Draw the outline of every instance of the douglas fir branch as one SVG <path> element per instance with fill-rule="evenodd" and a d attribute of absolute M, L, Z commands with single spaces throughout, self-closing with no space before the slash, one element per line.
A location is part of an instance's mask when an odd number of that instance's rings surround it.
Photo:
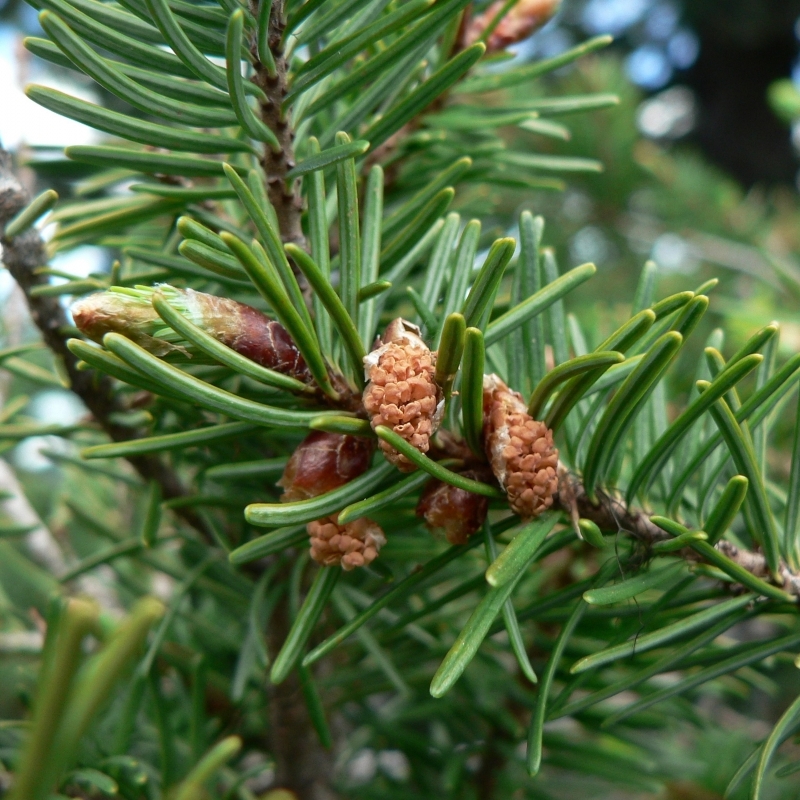
<path fill-rule="evenodd" d="M 579 153 L 592 130 L 611 131 L 618 97 L 606 91 L 611 36 L 598 36 L 547 58 L 510 57 L 509 47 L 534 33 L 558 11 L 558 0 L 36 0 L 41 30 L 24 42 L 30 54 L 93 85 L 92 101 L 44 86 L 27 87 L 32 102 L 97 130 L 100 140 L 30 164 L 44 191 L 31 198 L 9 153 L 0 150 L 0 240 L 3 264 L 18 283 L 45 347 L 12 341 L 0 353 L 0 449 L 40 446 L 58 468 L 31 478 L 3 461 L 0 518 L 0 650 L 14 660 L 0 702 L 0 790 L 13 800 L 115 795 L 130 800 L 284 800 L 435 798 L 439 800 L 564 797 L 564 772 L 579 790 L 652 797 L 708 796 L 694 777 L 702 740 L 713 755 L 714 795 L 766 800 L 796 768 L 779 747 L 798 729 L 800 701 L 782 698 L 800 643 L 800 414 L 789 407 L 800 377 L 800 355 L 779 350 L 779 325 L 767 324 L 733 346 L 714 322 L 716 279 L 666 293 L 659 265 L 649 260 L 629 282 L 629 299 L 592 293 L 595 264 L 559 265 L 559 222 L 539 215 L 576 178 L 596 187 L 604 165 Z M 755 688 L 771 692 L 781 715 L 761 741 L 742 741 L 717 725 Z M 74 392 L 86 416 L 46 424 L 31 417 L 26 396 L 41 389 Z M 66 273 L 61 256 L 80 257 L 88 245 L 109 256 L 108 268 L 88 276 Z"/>

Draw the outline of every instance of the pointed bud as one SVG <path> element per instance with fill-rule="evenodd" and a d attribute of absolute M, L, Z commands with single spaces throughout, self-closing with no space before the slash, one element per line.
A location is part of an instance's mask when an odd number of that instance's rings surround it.
<path fill-rule="evenodd" d="M 295 450 L 287 464 L 282 477 L 276 484 L 286 489 L 281 501 L 288 502 L 308 499 L 340 487 L 362 474 L 368 469 L 375 444 L 373 439 L 319 431 L 312 431 Z"/>
<path fill-rule="evenodd" d="M 504 49 L 527 38 L 549 21 L 559 9 L 560 0 L 518 0 L 502 18 L 486 40 L 487 53 L 493 53 Z M 473 18 L 469 24 L 465 37 L 466 44 L 471 44 L 479 40 L 505 4 L 505 0 L 496 0 L 485 12 Z"/>
<path fill-rule="evenodd" d="M 313 379 L 299 350 L 283 326 L 256 309 L 236 301 L 188 289 L 182 290 L 165 284 L 156 287 L 116 288 L 89 296 L 75 303 L 71 310 L 76 326 L 88 337 L 98 342 L 110 331 L 121 333 L 156 355 L 163 355 L 187 344 L 162 321 L 152 306 L 153 295 L 159 291 L 172 306 L 196 325 L 233 350 L 263 366 L 310 384 Z"/>
<path fill-rule="evenodd" d="M 525 404 L 520 394 L 511 390 L 497 375 L 484 375 L 484 433 L 486 453 L 495 476 L 507 494 L 512 509 L 523 518 L 535 517 L 551 506 L 558 489 L 558 452 L 554 445 L 552 431 L 542 422 L 534 420 L 527 412 Z"/>
<path fill-rule="evenodd" d="M 448 542 L 455 545 L 463 544 L 480 529 L 486 519 L 488 508 L 488 498 L 437 480 L 428 483 L 422 493 L 416 509 L 417 516 L 423 517 L 429 529 L 433 532 L 443 531 Z M 471 479 L 486 481 L 488 470 L 465 470 L 459 474 Z"/>
<path fill-rule="evenodd" d="M 151 303 L 123 292 L 111 290 L 92 294 L 72 304 L 71 311 L 75 324 L 83 334 L 92 340 L 101 343 L 104 335 L 110 331 L 122 334 L 156 355 L 161 356 L 175 349 L 175 344 L 153 336 L 154 332 L 164 325 Z"/>
<path fill-rule="evenodd" d="M 372 352 L 364 358 L 365 371 L 368 382 L 363 395 L 364 406 L 371 419 L 372 427 L 387 426 L 404 438 L 422 453 L 427 453 L 430 446 L 430 438 L 439 426 L 444 407 L 442 391 L 434 379 L 436 357 L 421 338 L 419 327 L 399 318 L 390 324 Z M 380 446 L 387 459 L 402 471 L 413 471 L 414 465 L 382 440 Z"/>
<path fill-rule="evenodd" d="M 367 565 L 376 559 L 381 548 L 386 542 L 386 538 L 381 528 L 373 521 L 366 518 L 359 519 L 345 525 L 339 525 L 336 514 L 307 524 L 307 529 L 310 539 L 310 555 L 313 560 L 325 566 L 340 564 L 345 571 Z"/>

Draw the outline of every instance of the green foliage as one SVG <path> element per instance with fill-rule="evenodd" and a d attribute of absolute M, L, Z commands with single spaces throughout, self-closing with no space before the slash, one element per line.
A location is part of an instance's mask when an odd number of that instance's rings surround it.
<path fill-rule="evenodd" d="M 45 514 L 68 564 L 39 567 L 11 519 L 0 525 L 1 634 L 30 633 L 44 616 L 47 634 L 37 653 L 13 652 L 33 703 L 26 723 L 29 693 L 4 688 L 0 762 L 14 780 L 11 798 L 117 793 L 126 798 L 255 797 L 269 773 L 305 800 L 315 779 L 352 798 L 599 796 L 599 792 L 670 792 L 678 785 L 739 797 L 752 770 L 752 798 L 792 796 L 774 770 L 780 745 L 798 729 L 796 700 L 762 743 L 744 741 L 725 774 L 692 766 L 680 738 L 707 725 L 693 700 L 722 704 L 755 689 L 772 691 L 800 644 L 797 528 L 800 449 L 796 432 L 786 479 L 764 454 L 794 388 L 800 356 L 775 363 L 777 327 L 764 328 L 726 361 L 717 335 L 707 341 L 708 362 L 695 358 L 713 283 L 656 297 L 663 276 L 648 262 L 619 319 L 602 319 L 597 297 L 580 319 L 564 309 L 601 280 L 593 263 L 561 271 L 549 243 L 558 235 L 532 210 L 569 178 L 598 173 L 600 162 L 561 149 L 570 129 L 549 117 L 613 107 L 615 96 L 593 91 L 551 97 L 549 75 L 610 42 L 602 36 L 546 61 L 519 65 L 462 39 L 466 0 L 354 0 L 197 4 L 176 0 L 45 0 L 39 19 L 48 38 L 26 40 L 31 53 L 92 78 L 106 93 L 108 109 L 40 86 L 27 89 L 32 100 L 111 135 L 102 146 L 74 147 L 46 169 L 57 178 L 83 175 L 55 208 L 50 257 L 89 244 L 110 249 L 120 261 L 109 274 L 30 289 L 28 301 L 105 290 L 150 314 L 146 329 L 120 324 L 96 343 L 73 337 L 58 358 L 76 358 L 75 373 L 111 376 L 116 407 L 99 425 L 39 426 L 22 417 L 23 404 L 7 401 L 0 423 L 2 447 L 33 436 L 57 435 L 75 447 L 59 455 L 64 483 Z M 361 405 L 364 357 L 389 321 L 414 320 L 437 357 L 444 433 L 426 455 L 386 425 L 369 426 Z M 497 373 L 556 434 L 561 467 L 558 502 L 534 521 L 519 519 L 485 464 L 483 378 Z M 391 445 L 418 469 L 405 477 L 377 451 L 367 472 L 326 494 L 282 502 L 276 480 L 308 431 L 333 431 Z M 311 375 L 307 382 L 237 352 L 188 313 L 181 289 L 237 299 L 279 320 Z M 351 572 L 308 564 L 305 524 L 330 516 L 342 526 L 370 516 L 388 538 L 377 561 Z M 413 508 L 430 477 L 489 502 L 483 533 L 450 546 L 431 536 Z M 36 351 L 11 347 L 0 354 L 0 367 L 30 383 L 63 386 L 60 375 L 34 360 Z M 13 248 L 58 198 L 48 190 L 6 224 L 2 247 Z M 125 620 L 114 623 L 82 596 L 99 583 Z M 356 773 L 359 753 L 381 767 L 367 782 Z M 166 610 L 148 596 L 167 583 Z M 519 195 L 525 208 L 511 219 L 505 208 Z M 734 627 L 751 621 L 755 635 L 733 636 Z M 470 459 L 484 469 L 476 476 L 461 474 Z M 319 753 L 334 745 L 337 769 Z"/>

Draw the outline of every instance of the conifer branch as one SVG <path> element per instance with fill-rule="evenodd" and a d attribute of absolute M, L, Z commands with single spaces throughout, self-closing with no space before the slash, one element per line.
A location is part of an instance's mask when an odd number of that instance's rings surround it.
<path fill-rule="evenodd" d="M 663 377 L 708 306 L 707 285 L 655 301 L 656 265 L 645 265 L 630 319 L 592 353 L 578 319 L 565 316 L 562 299 L 596 271 L 589 263 L 561 275 L 550 248 L 543 247 L 544 219 L 521 214 L 519 259 L 512 238 L 496 240 L 477 271 L 482 223 L 447 211 L 462 177 L 480 185 L 490 215 L 507 200 L 504 191 L 561 187 L 548 173 L 597 172 L 599 161 L 555 154 L 506 128 L 564 140 L 569 128 L 540 116 L 614 105 L 611 95 L 542 96 L 527 84 L 610 42 L 601 36 L 546 60 L 481 69 L 479 59 L 527 36 L 556 10 L 557 0 L 415 0 L 392 4 L 342 0 L 220 0 L 219 7 L 172 0 L 46 0 L 41 24 L 49 39 L 30 38 L 25 46 L 57 65 L 76 68 L 135 111 L 126 113 L 38 86 L 30 91 L 34 101 L 115 137 L 102 146 L 67 148 L 67 158 L 99 167 L 53 215 L 59 253 L 85 243 L 114 247 L 128 258 L 124 274 L 47 286 L 46 247 L 31 225 L 59 199 L 51 189 L 29 203 L 0 150 L 0 244 L 45 339 L 77 392 L 115 443 L 84 453 L 86 459 L 127 455 L 151 485 L 127 499 L 126 518 L 142 517 L 127 539 L 102 526 L 101 511 L 71 520 L 114 541 L 83 558 L 77 569 L 95 569 L 122 555 L 139 568 L 113 571 L 127 595 L 149 593 L 151 569 L 179 582 L 133 683 L 111 708 L 122 720 L 110 752 L 121 754 L 159 730 L 162 763 L 143 755 L 152 798 L 269 790 L 301 800 L 332 800 L 341 793 L 451 792 L 491 798 L 518 773 L 515 743 L 532 697 L 504 658 L 490 658 L 456 687 L 487 637 L 504 627 L 521 679 L 537 685 L 528 741 L 528 772 L 568 761 L 571 770 L 617 777 L 640 774 L 599 729 L 656 702 L 797 645 L 800 634 L 732 646 L 719 635 L 746 618 L 785 613 L 800 596 L 800 576 L 792 570 L 800 545 L 800 433 L 796 434 L 788 499 L 767 495 L 766 417 L 793 385 L 800 354 L 774 370 L 778 326 L 766 326 L 726 362 L 718 352 L 698 373 L 698 394 L 671 423 Z M 691 430 L 693 453 L 664 504 L 685 514 L 688 524 L 651 514 L 646 491 Z M 202 531 L 208 505 L 228 528 L 160 550 L 172 537 L 157 537 L 163 500 L 188 495 L 188 502 L 166 503 Z M 66 640 L 77 655 L 81 637 L 57 635 L 63 608 L 36 589 L 49 631 L 38 682 L 57 701 L 49 651 Z M 544 724 L 642 685 L 639 702 L 579 718 L 583 732 L 566 743 Z M 166 398 L 152 406 L 154 422 L 135 431 L 112 423 L 129 406 L 117 380 Z M 42 776 L 28 768 L 17 785 L 74 793 L 62 753 Z M 12 418 L 21 405 L 3 408 L 2 441 L 28 440 L 49 429 Z M 38 726 L 73 746 L 85 730 L 68 710 Z M 389 780 L 349 791 L 359 748 Z M 72 307 L 75 326 L 102 349 L 73 340 L 59 298 L 95 291 Z M 793 721 L 799 700 L 764 745 L 758 776 Z M 237 421 L 196 429 L 190 403 Z M 722 539 L 741 511 L 749 536 L 745 551 Z M 164 699 L 158 673 L 165 662 L 184 686 Z M 128 480 L 108 464 L 63 456 L 81 469 Z M 685 679 L 650 693 L 649 677 L 688 669 Z M 7 347 L 0 356 L 4 370 L 37 369 Z M 754 369 L 757 388 L 740 404 L 735 386 Z M 143 181 L 117 192 L 119 167 L 129 167 Z M 682 493 L 724 439 L 697 492 Z M 620 533 L 626 576 L 606 586 L 620 566 L 611 551 Z M 188 741 L 182 744 L 166 710 L 189 722 Z M 313 665 L 356 633 L 340 661 Z M 254 754 L 270 783 L 247 784 Z M 431 724 L 444 731 L 429 748 L 415 745 Z M 449 646 L 426 692 L 427 664 Z M 506 503 L 504 519 L 488 518 L 490 499 Z M 46 738 L 34 739 L 25 762 L 32 764 Z M 426 530 L 444 535 L 450 546 L 428 543 Z M 737 470 L 720 494 L 729 455 Z M 14 576 L 36 584 L 21 559 Z M 477 772 L 464 759 L 470 750 L 483 758 Z M 492 687 L 492 709 L 474 694 Z M 608 562 L 590 578 L 597 552 Z M 576 533 L 599 550 L 576 548 Z M 220 564 L 219 541 L 233 567 Z M 429 704 L 452 690 L 454 701 Z M 78 370 L 78 358 L 101 372 Z"/>
<path fill-rule="evenodd" d="M 274 0 L 271 4 L 267 42 L 274 65 L 266 66 L 259 57 L 257 36 L 250 41 L 255 71 L 252 80 L 267 96 L 260 104 L 261 120 L 277 137 L 280 147 L 277 151 L 265 143 L 261 163 L 267 187 L 267 197 L 275 210 L 281 241 L 302 246 L 306 243 L 301 229 L 302 198 L 297 190 L 298 181 L 286 177 L 295 164 L 293 140 L 294 132 L 282 106 L 288 90 L 288 67 L 282 44 L 285 22 L 284 0 Z M 279 684 L 269 684 L 270 710 L 270 750 L 274 760 L 276 785 L 290 788 L 303 800 L 332 800 L 335 796 L 330 787 L 333 775 L 333 759 L 321 746 L 305 704 L 301 699 L 302 686 L 297 671 L 293 671 L 287 680 Z M 274 654 L 279 651 L 291 627 L 288 602 L 279 603 L 270 628 L 269 651 Z M 293 267 L 296 278 L 308 305 L 312 296 L 305 275 Z M 259 0 L 250 0 L 250 8 L 254 17 L 258 16 Z M 284 578 L 288 578 L 288 565 L 283 568 Z"/>
<path fill-rule="evenodd" d="M 576 526 L 578 518 L 589 519 L 603 530 L 614 530 L 630 535 L 647 547 L 671 539 L 669 534 L 652 521 L 646 511 L 628 506 L 624 501 L 604 492 L 598 492 L 597 503 L 591 500 L 582 482 L 561 465 L 559 473 L 559 492 L 557 505 L 568 514 Z M 770 573 L 765 556 L 761 553 L 740 548 L 725 540 L 721 540 L 715 545 L 716 549 L 755 577 L 770 582 Z M 779 572 L 782 582 L 782 589 L 800 600 L 800 576 L 781 559 Z M 696 563 L 704 560 L 690 548 L 685 548 L 679 553 L 688 560 Z"/>

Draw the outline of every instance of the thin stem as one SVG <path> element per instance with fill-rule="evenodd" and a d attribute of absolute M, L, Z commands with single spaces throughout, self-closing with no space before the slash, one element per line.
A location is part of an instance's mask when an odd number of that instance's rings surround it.
<path fill-rule="evenodd" d="M 558 506 L 569 514 L 576 525 L 578 519 L 588 519 L 597 524 L 601 530 L 616 531 L 630 535 L 647 545 L 669 540 L 673 538 L 654 523 L 645 511 L 627 505 L 620 499 L 598 491 L 596 502 L 590 499 L 583 484 L 564 468 L 560 466 Z M 755 576 L 770 582 L 771 574 L 764 555 L 737 547 L 724 540 L 717 543 L 716 548 L 728 558 Z M 777 573 L 784 591 L 800 599 L 800 575 L 781 560 Z M 679 552 L 688 560 L 696 562 L 701 559 L 688 547 Z"/>
<path fill-rule="evenodd" d="M 252 80 L 264 93 L 266 98 L 260 102 L 261 121 L 277 136 L 279 149 L 265 144 L 261 163 L 266 179 L 269 199 L 275 211 L 283 242 L 303 243 L 301 224 L 302 201 L 295 181 L 287 181 L 287 173 L 295 166 L 293 144 L 294 130 L 281 109 L 288 90 L 287 74 L 288 66 L 282 46 L 282 38 L 285 27 L 284 0 L 273 0 L 266 38 L 275 65 L 264 64 L 259 57 L 258 37 L 254 35 L 250 43 L 255 71 Z M 258 2 L 251 0 L 250 9 L 254 16 L 258 17 Z"/>
<path fill-rule="evenodd" d="M 282 242 L 304 246 L 301 224 L 302 201 L 298 188 L 298 181 L 287 181 L 287 174 L 295 166 L 293 146 L 293 129 L 281 109 L 288 90 L 287 74 L 288 70 L 282 40 L 286 23 L 285 0 L 273 0 L 266 32 L 262 29 L 262 47 L 265 36 L 274 64 L 265 65 L 258 57 L 258 36 L 254 37 L 251 43 L 255 71 L 253 82 L 265 92 L 266 99 L 260 103 L 261 119 L 276 135 L 281 149 L 277 151 L 265 145 L 261 165 L 266 179 L 268 198 L 273 207 Z M 301 689 L 296 670 L 282 684 L 268 686 L 270 705 L 270 751 L 275 763 L 275 784 L 291 789 L 302 800 L 329 800 L 335 796 L 330 787 L 333 771 L 333 760 L 320 745 L 309 716 L 306 704 L 298 701 Z M 271 656 L 276 656 L 291 627 L 288 602 L 278 604 L 269 629 L 269 647 Z M 295 273 L 307 299 L 310 295 L 304 275 Z M 250 0 L 250 10 L 258 19 L 258 1 Z"/>

